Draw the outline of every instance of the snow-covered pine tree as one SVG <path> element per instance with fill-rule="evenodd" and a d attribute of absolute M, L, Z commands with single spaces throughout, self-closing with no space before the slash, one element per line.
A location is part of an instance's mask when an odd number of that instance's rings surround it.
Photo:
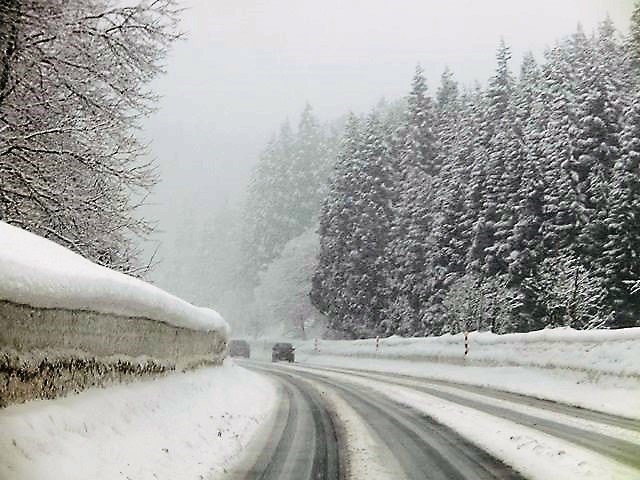
<path fill-rule="evenodd" d="M 608 54 L 597 54 L 599 49 L 608 47 L 610 31 L 602 29 L 597 44 L 590 42 L 591 54 L 587 60 L 577 67 L 580 74 L 579 83 L 579 90 L 576 100 L 576 124 L 572 130 L 571 158 L 566 167 L 571 171 L 583 236 L 581 243 L 582 253 L 593 258 L 597 257 L 601 230 L 601 221 L 606 209 L 608 194 L 608 185 L 614 164 L 619 155 L 619 144 L 621 105 L 615 80 L 603 70 L 606 65 Z"/>
<path fill-rule="evenodd" d="M 459 88 L 452 71 L 447 66 L 441 75 L 439 86 L 436 93 L 436 104 L 438 113 L 440 114 L 453 111 L 456 104 L 459 98 Z"/>
<path fill-rule="evenodd" d="M 521 66 L 519 78 L 514 90 L 513 103 L 515 106 L 516 118 L 524 125 L 531 116 L 534 103 L 540 88 L 541 76 L 541 72 L 532 52 L 528 52 L 524 55 Z"/>
<path fill-rule="evenodd" d="M 413 77 L 411 90 L 408 96 L 406 113 L 402 131 L 400 156 L 398 166 L 402 179 L 412 175 L 417 168 L 432 176 L 436 175 L 439 170 L 438 157 L 437 152 L 439 148 L 436 139 L 434 130 L 435 122 L 435 115 L 433 101 L 427 93 L 427 85 L 422 68 L 418 66 Z"/>
<path fill-rule="evenodd" d="M 293 228 L 299 235 L 317 221 L 322 200 L 326 194 L 329 174 L 334 161 L 335 151 L 330 138 L 319 124 L 313 113 L 311 106 L 307 104 L 301 116 L 292 147 L 292 159 L 288 182 L 288 208 L 292 213 L 294 223 Z"/>
<path fill-rule="evenodd" d="M 622 129 L 621 122 L 623 104 L 621 96 L 623 91 L 624 79 L 618 63 L 618 58 L 622 56 L 621 48 L 614 40 L 615 29 L 608 19 L 601 26 L 598 37 L 591 42 L 591 56 L 582 64 L 581 73 L 580 92 L 576 101 L 577 116 L 572 139 L 572 156 L 567 165 L 572 175 L 580 230 L 574 248 L 582 261 L 593 269 L 594 274 L 607 283 L 609 273 L 603 253 L 608 240 L 607 225 L 610 221 L 611 184 L 614 166 L 620 156 L 620 134 Z M 603 305 L 602 315 L 615 306 Z"/>
<path fill-rule="evenodd" d="M 354 115 L 350 115 L 346 123 L 345 129 L 328 192 L 322 206 L 319 223 L 320 250 L 318 264 L 312 278 L 312 288 L 310 294 L 312 304 L 329 319 L 329 329 L 347 336 L 355 335 L 350 316 L 351 295 L 346 289 L 347 269 L 354 242 L 353 236 L 356 216 L 356 197 L 359 185 L 363 141 L 360 122 Z"/>
<path fill-rule="evenodd" d="M 501 38 L 496 54 L 496 68 L 494 74 L 489 81 L 488 88 L 486 92 L 486 112 L 484 117 L 483 130 L 484 136 L 483 140 L 487 147 L 490 140 L 499 126 L 500 121 L 509 107 L 515 83 L 509 67 L 509 62 L 511 58 L 511 50 Z"/>
<path fill-rule="evenodd" d="M 640 83 L 640 2 L 636 2 L 632 15 L 630 25 L 630 33 L 626 47 L 627 53 L 627 59 L 631 73 L 632 79 L 634 79 L 636 84 Z"/>
<path fill-rule="evenodd" d="M 434 188 L 440 191 L 438 209 L 443 209 L 443 194 L 450 190 L 451 186 L 458 183 L 458 177 L 464 173 L 459 169 L 467 167 L 460 165 L 461 146 L 459 142 L 460 130 L 463 126 L 461 120 L 463 101 L 460 97 L 458 86 L 450 70 L 446 68 L 442 73 L 440 83 L 436 93 L 435 114 L 432 128 L 437 140 L 436 154 L 439 158 L 436 162 L 440 167 L 438 174 L 434 178 L 435 183 Z"/>
<path fill-rule="evenodd" d="M 441 139 L 441 154 L 444 158 L 440 175 L 436 178 L 437 192 L 436 198 L 437 204 L 431 236 L 434 243 L 434 271 L 437 277 L 444 279 L 453 274 L 462 274 L 466 267 L 466 256 L 471 241 L 472 227 L 475 222 L 474 214 L 465 207 L 465 197 L 470 175 L 474 144 L 480 128 L 480 120 L 475 108 L 474 99 L 470 94 L 464 94 L 460 101 L 446 105 L 439 103 L 439 135 Z M 479 198 L 477 203 L 479 209 Z"/>
<path fill-rule="evenodd" d="M 382 124 L 375 115 L 371 115 L 367 120 L 363 133 L 362 157 L 357 172 L 358 188 L 353 192 L 355 208 L 353 231 L 353 239 L 347 267 L 348 276 L 346 286 L 351 295 L 352 301 L 350 316 L 354 324 L 354 330 L 357 335 L 371 335 L 379 328 L 386 300 L 384 296 L 385 286 L 384 274 L 385 268 L 384 250 L 387 243 L 391 220 L 392 173 L 390 167 L 391 161 Z"/>
<path fill-rule="evenodd" d="M 293 131 L 287 122 L 283 125 L 278 136 L 268 144 L 253 171 L 245 202 L 242 239 L 245 256 L 243 263 L 243 275 L 250 289 L 258 283 L 258 272 L 265 270 L 270 262 L 277 258 L 287 242 L 303 233 L 317 223 L 321 202 L 326 194 L 329 171 L 334 161 L 335 149 L 333 144 L 334 138 L 317 122 L 308 104 L 302 114 L 297 131 Z"/>
<path fill-rule="evenodd" d="M 390 231 L 391 240 L 387 245 L 385 257 L 388 264 L 392 266 L 389 279 L 389 298 L 405 297 L 415 314 L 411 316 L 417 321 L 412 328 L 405 322 L 405 334 L 424 334 L 426 327 L 417 322 L 421 313 L 434 291 L 433 262 L 431 256 L 433 251 L 430 235 L 433 225 L 433 178 L 423 170 L 417 169 L 410 177 L 411 181 L 404 182 L 393 209 L 393 218 Z M 433 326 L 427 328 L 432 331 Z"/>
<path fill-rule="evenodd" d="M 470 271 L 480 271 L 485 257 L 485 249 L 493 244 L 493 238 L 485 233 L 485 219 L 483 215 L 484 199 L 487 187 L 487 173 L 488 153 L 486 145 L 483 141 L 485 134 L 483 126 L 486 106 L 486 99 L 478 86 L 470 96 L 469 107 L 462 121 L 463 129 L 461 133 L 462 141 L 469 166 L 464 185 L 464 206 L 463 213 L 460 219 L 463 230 L 467 233 L 468 240 L 465 245 L 468 249 L 465 253 L 465 270 Z"/>
<path fill-rule="evenodd" d="M 469 251 L 468 260 L 472 268 L 482 270 L 484 274 L 493 275 L 505 270 L 499 260 L 495 234 L 501 220 L 510 221 L 509 208 L 506 204 L 507 198 L 503 197 L 505 189 L 512 190 L 511 184 L 519 181 L 510 177 L 519 173 L 517 169 L 509 171 L 506 163 L 517 163 L 519 154 L 516 133 L 513 129 L 514 118 L 511 99 L 514 83 L 508 64 L 511 56 L 509 47 L 501 40 L 496 56 L 497 66 L 485 96 L 482 127 L 482 143 L 474 148 L 476 157 L 479 161 L 472 170 L 472 179 L 479 182 L 472 187 L 477 189 L 474 193 L 480 203 L 480 207 L 474 229 L 474 239 Z"/>
<path fill-rule="evenodd" d="M 485 217 L 492 221 L 493 243 L 485 249 L 485 272 L 490 276 L 495 274 L 506 273 L 513 249 L 509 242 L 515 224 L 519 219 L 518 207 L 521 202 L 521 177 L 524 171 L 524 160 L 523 129 L 514 107 L 511 102 L 491 142 L 491 149 L 489 157 L 489 183 L 486 195 Z"/>
<path fill-rule="evenodd" d="M 451 72 L 447 67 L 442 74 L 440 84 L 436 93 L 436 121 L 434 127 L 438 141 L 438 162 L 441 166 L 439 174 L 433 178 L 432 223 L 429 233 L 431 263 L 435 286 L 443 289 L 445 280 L 452 272 L 464 272 L 464 257 L 467 251 L 464 246 L 465 236 L 460 220 L 463 213 L 464 189 L 468 175 L 469 152 L 471 147 L 470 138 L 472 129 L 465 120 L 465 109 L 470 101 L 468 95 L 460 96 L 458 86 Z M 441 295 L 430 296 L 430 303 L 436 301 L 441 302 Z"/>
<path fill-rule="evenodd" d="M 399 159 L 392 165 L 397 169 L 395 176 L 392 217 L 385 254 L 387 269 L 388 296 L 390 300 L 402 297 L 413 310 L 414 323 L 403 321 L 403 334 L 424 333 L 425 329 L 418 322 L 421 310 L 433 290 L 428 238 L 433 224 L 433 190 L 434 176 L 439 170 L 437 151 L 439 147 L 434 133 L 435 119 L 434 105 L 427 93 L 426 81 L 420 67 L 417 67 L 412 83 L 412 88 L 408 98 L 404 123 L 400 130 L 402 136 L 399 151 Z M 396 308 L 395 302 L 388 302 L 386 306 Z"/>
<path fill-rule="evenodd" d="M 536 160 L 541 170 L 544 193 L 545 214 L 544 245 L 547 251 L 553 253 L 574 243 L 577 232 L 577 218 L 570 170 L 566 167 L 571 156 L 570 142 L 570 133 L 576 122 L 575 101 L 577 80 L 570 54 L 574 49 L 567 40 L 561 45 L 557 45 L 546 53 L 546 61 L 542 68 L 542 79 L 539 91 L 535 101 L 531 119 L 534 131 L 540 131 L 538 135 L 528 132 L 528 161 Z M 576 38 L 587 41 L 580 30 Z"/>
<path fill-rule="evenodd" d="M 601 275 L 607 288 L 608 303 L 615 309 L 615 316 L 609 326 L 616 327 L 639 326 L 637 312 L 640 305 L 638 295 L 631 295 L 629 283 L 640 278 L 640 93 L 636 93 L 624 113 L 624 125 L 620 141 L 621 155 L 615 162 L 608 201 L 608 213 L 606 221 L 607 241 L 603 247 L 603 253 L 601 261 Z"/>
<path fill-rule="evenodd" d="M 513 295 L 511 304 L 514 308 L 508 325 L 501 325 L 511 331 L 520 330 L 529 331 L 540 327 L 543 314 L 539 307 L 536 292 L 526 286 L 537 274 L 537 267 L 543 256 L 544 208 L 544 195 L 545 189 L 542 164 L 544 159 L 540 141 L 543 135 L 546 110 L 541 103 L 540 88 L 540 72 L 532 55 L 526 55 L 522 63 L 520 77 L 513 96 L 514 120 L 512 131 L 517 134 L 512 137 L 511 158 L 507 170 L 516 168 L 520 173 L 518 184 L 511 184 L 517 191 L 507 189 L 508 203 L 512 210 L 513 218 L 510 222 L 503 220 L 502 225 L 511 225 L 510 231 L 500 230 L 496 233 L 497 240 L 502 241 L 501 256 L 507 270 L 507 284 Z"/>
<path fill-rule="evenodd" d="M 242 223 L 242 240 L 244 254 L 243 275 L 249 286 L 256 286 L 258 279 L 257 274 L 278 255 L 280 249 L 288 240 L 294 236 L 291 230 L 292 223 L 286 210 L 288 203 L 287 196 L 289 185 L 288 176 L 291 169 L 291 155 L 293 136 L 289 124 L 285 123 L 281 128 L 279 136 L 272 139 L 263 151 L 253 172 L 247 190 Z"/>

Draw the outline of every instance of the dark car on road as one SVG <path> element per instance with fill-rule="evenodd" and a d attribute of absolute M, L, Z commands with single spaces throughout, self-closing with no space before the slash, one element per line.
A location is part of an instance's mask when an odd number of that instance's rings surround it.
<path fill-rule="evenodd" d="M 295 361 L 295 355 L 294 353 L 295 349 L 291 343 L 280 342 L 273 345 L 272 350 L 272 362 L 280 361 L 287 361 L 291 363 Z"/>
<path fill-rule="evenodd" d="M 232 357 L 239 357 L 250 358 L 250 346 L 248 342 L 244 340 L 231 340 L 229 344 L 229 355 Z"/>

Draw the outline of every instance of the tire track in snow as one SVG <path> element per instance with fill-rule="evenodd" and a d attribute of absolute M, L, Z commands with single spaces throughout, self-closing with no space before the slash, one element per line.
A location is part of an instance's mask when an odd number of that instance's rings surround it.
<path fill-rule="evenodd" d="M 577 406 L 562 403 L 551 400 L 533 397 L 522 394 L 482 386 L 467 384 L 445 380 L 427 378 L 370 370 L 364 370 L 344 368 L 335 368 L 310 364 L 304 365 L 319 371 L 324 370 L 339 373 L 343 373 L 374 378 L 385 381 L 391 380 L 395 382 L 402 380 L 421 383 L 428 385 L 438 385 L 461 389 L 483 396 L 543 409 L 549 411 L 615 427 L 640 433 L 640 420 L 610 414 Z"/>
<path fill-rule="evenodd" d="M 268 437 L 261 442 L 261 450 L 249 466 L 239 466 L 232 474 L 231 478 L 241 480 L 344 480 L 343 467 L 338 446 L 338 434 L 334 419 L 321 395 L 307 384 L 289 373 L 262 366 L 254 369 L 270 376 L 278 382 L 282 392 L 282 401 Z"/>
<path fill-rule="evenodd" d="M 559 421 L 523 412 L 503 406 L 494 405 L 472 398 L 465 397 L 463 392 L 457 393 L 439 389 L 436 383 L 452 385 L 448 382 L 434 382 L 414 377 L 364 372 L 356 370 L 308 367 L 303 368 L 314 372 L 349 376 L 363 380 L 372 380 L 398 386 L 427 394 L 433 397 L 497 417 L 569 442 L 632 468 L 640 471 L 640 444 L 600 433 L 584 428 L 568 425 Z M 604 425 L 622 425 L 634 427 L 637 423 L 633 420 L 570 406 L 529 397 L 525 405 L 544 409 L 550 403 L 565 415 L 575 410 L 576 416 L 584 419 L 605 418 Z M 496 393 L 504 394 L 503 398 L 513 398 L 518 402 L 527 396 L 516 394 L 512 397 L 506 392 L 497 391 Z M 461 384 L 455 384 L 458 389 Z M 424 382 L 424 386 L 417 384 Z"/>
<path fill-rule="evenodd" d="M 370 425 L 394 455 L 402 467 L 407 478 L 418 479 L 448 480 L 475 479 L 479 480 L 498 479 L 520 479 L 522 475 L 462 437 L 451 429 L 423 413 L 390 400 L 383 395 L 372 396 L 370 391 L 306 372 L 300 376 L 329 386 L 338 392 Z"/>
<path fill-rule="evenodd" d="M 326 406 L 319 397 L 319 387 L 325 386 L 337 394 L 363 419 L 394 457 L 402 470 L 398 475 L 413 479 L 455 480 L 470 479 L 486 480 L 493 479 L 521 479 L 521 475 L 501 461 L 495 458 L 448 427 L 419 411 L 390 400 L 383 395 L 372 395 L 369 390 L 304 371 L 285 367 L 269 367 L 251 363 L 249 367 L 273 376 L 277 379 L 295 387 L 308 404 L 318 406 L 314 420 L 316 444 L 313 449 L 313 466 L 311 476 L 302 476 L 302 470 L 298 469 L 298 477 L 282 476 L 282 467 L 278 465 L 270 467 L 271 471 L 278 472 L 281 476 L 253 477 L 248 478 L 269 479 L 273 478 L 322 479 L 341 478 L 339 473 L 347 470 L 343 467 L 336 473 L 331 466 L 335 464 L 340 468 L 339 452 L 330 456 L 323 453 L 323 448 L 317 445 L 318 441 L 328 440 L 329 451 L 338 448 L 346 452 L 347 448 L 335 439 L 336 428 L 324 428 L 328 423 L 323 418 Z M 272 456 L 272 461 L 278 463 L 283 461 L 282 453 L 279 457 Z M 334 439 L 329 438 L 326 431 L 333 431 Z M 329 419 L 341 416 L 339 412 L 334 416 L 327 413 Z"/>

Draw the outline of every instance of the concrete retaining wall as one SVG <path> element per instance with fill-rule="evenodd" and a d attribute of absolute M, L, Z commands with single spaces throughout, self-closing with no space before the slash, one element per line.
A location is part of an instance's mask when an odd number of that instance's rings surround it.
<path fill-rule="evenodd" d="M 177 369 L 186 369 L 205 364 L 221 364 L 226 353 L 226 339 L 223 333 L 198 331 L 175 327 L 153 320 L 74 310 L 37 308 L 0 300 L 0 406 L 38 398 L 51 398 L 95 386 L 166 374 Z"/>

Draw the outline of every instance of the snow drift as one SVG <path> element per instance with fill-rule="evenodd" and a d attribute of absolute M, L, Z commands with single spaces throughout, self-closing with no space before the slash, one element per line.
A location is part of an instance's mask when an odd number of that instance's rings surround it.
<path fill-rule="evenodd" d="M 44 402 L 32 402 L 0 409 L 0 479 L 27 480 L 106 480 L 130 478 L 138 480 L 226 478 L 225 472 L 243 452 L 252 436 L 276 406 L 277 391 L 270 380 L 226 362 L 222 367 L 204 368 L 151 381 L 141 381 L 128 385 L 118 385 L 108 389 L 87 391 L 75 396 Z"/>
<path fill-rule="evenodd" d="M 640 356 L 640 327 L 615 330 L 577 330 L 564 327 L 531 332 L 499 335 L 488 332 L 471 332 L 468 337 L 469 353 L 464 355 L 464 334 L 422 338 L 404 338 L 395 336 L 381 339 L 377 350 L 375 339 L 348 341 L 321 341 L 319 354 L 352 357 L 426 361 L 470 365 L 501 366 L 522 366 L 547 369 L 563 369 L 608 375 L 636 377 L 640 379 L 640 366 L 637 361 Z M 297 351 L 315 355 L 313 341 L 305 344 Z"/>
<path fill-rule="evenodd" d="M 222 317 L 214 310 L 194 306 L 146 282 L 95 264 L 75 253 L 50 241 L 0 221 L 0 299 L 36 307 L 84 310 L 129 317 L 139 317 L 163 322 L 178 327 L 206 331 L 218 330 L 227 336 L 230 329 Z"/>

